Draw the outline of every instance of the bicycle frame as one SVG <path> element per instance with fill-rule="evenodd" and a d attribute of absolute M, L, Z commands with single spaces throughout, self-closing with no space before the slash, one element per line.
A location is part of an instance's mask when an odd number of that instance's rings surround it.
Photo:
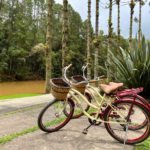
<path fill-rule="evenodd" d="M 105 121 L 101 119 L 98 119 L 98 116 L 100 112 L 102 107 L 101 107 L 103 103 L 104 99 L 106 102 L 107 100 L 105 100 L 105 95 L 102 97 L 102 100 L 100 104 L 99 103 L 99 107 L 96 106 L 88 102 L 88 101 L 81 93 L 74 89 L 73 90 L 72 88 L 69 92 L 70 95 L 76 100 L 79 105 L 80 108 L 86 116 L 92 120 L 95 120 L 99 122 L 110 123 L 114 123 L 121 124 L 117 122 L 115 122 Z M 72 91 L 76 93 L 81 96 L 82 99 L 91 107 L 97 109 L 97 113 L 95 118 L 91 116 L 84 110 L 83 109 L 81 105 L 81 103 L 79 99 L 73 94 L 70 92 L 71 91 Z M 127 124 L 127 121 L 124 119 L 125 117 L 121 112 L 117 110 L 113 107 L 110 105 L 109 106 L 115 111 L 113 112 L 117 112 L 118 116 L 119 114 L 120 116 L 123 120 L 125 122 L 120 123 L 123 124 Z M 101 97 L 99 93 L 97 92 L 99 95 Z M 109 104 L 111 104 L 110 101 Z"/>
<path fill-rule="evenodd" d="M 127 124 L 128 124 L 128 123 L 131 113 L 135 100 L 135 98 L 137 94 L 138 93 L 133 94 L 136 95 L 134 96 L 134 100 L 130 100 L 131 103 L 132 101 L 132 104 L 129 110 L 127 120 L 124 119 L 125 117 L 120 111 L 113 107 L 115 106 L 113 104 L 116 102 L 112 103 L 110 102 L 111 98 L 110 96 L 109 99 L 110 100 L 106 100 L 105 97 L 105 93 L 103 97 L 100 95 L 98 91 L 93 88 L 95 87 L 89 86 L 89 84 L 87 85 L 92 88 L 102 100 L 99 104 L 97 101 L 98 106 L 96 106 L 88 102 L 88 101 L 81 93 L 76 90 L 71 88 L 70 90 L 69 93 L 77 102 L 80 108 L 85 115 L 93 121 L 93 120 L 95 121 L 107 123 L 115 123 L 120 124 L 120 123 L 117 122 L 105 121 L 101 119 L 98 119 L 98 117 L 102 108 L 102 105 L 104 101 L 108 101 L 107 102 L 107 109 L 106 107 L 105 112 L 109 107 L 110 109 L 110 106 L 115 113 L 116 111 L 120 118 L 121 117 L 124 122 L 121 122 L 121 124 Z M 91 116 L 84 110 L 83 109 L 81 105 L 81 101 L 73 94 L 70 91 L 74 91 L 73 92 L 78 94 L 90 107 L 97 109 L 97 113 L 95 118 Z M 76 85 L 84 83 L 90 83 L 88 80 L 84 81 L 82 81 L 78 83 L 75 84 L 68 80 L 66 76 L 66 73 L 67 69 L 73 64 L 69 64 L 71 65 L 65 67 L 64 70 L 65 70 L 64 72 L 64 76 L 67 82 L 69 82 L 71 84 Z M 87 66 L 87 65 L 83 67 L 83 72 Z M 94 95 L 91 91 L 90 94 L 91 92 L 94 98 Z M 84 75 L 85 79 L 87 78 Z M 96 81 L 95 79 L 94 83 Z M 103 114 L 104 115 L 105 111 Z"/>

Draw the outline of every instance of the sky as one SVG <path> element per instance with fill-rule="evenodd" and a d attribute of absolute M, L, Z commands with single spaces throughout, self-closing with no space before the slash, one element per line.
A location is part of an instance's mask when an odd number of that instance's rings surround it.
<path fill-rule="evenodd" d="M 121 6 L 120 11 L 120 23 L 121 35 L 125 37 L 125 38 L 129 38 L 130 19 L 130 9 L 129 5 L 124 5 L 126 6 Z M 150 6 L 148 5 L 149 1 L 145 0 L 143 1 L 147 1 L 144 6 L 142 6 L 141 25 L 141 29 L 143 34 L 145 35 L 146 39 L 150 39 Z M 73 7 L 73 9 L 79 13 L 83 21 L 86 19 L 87 19 L 88 13 L 87 15 L 88 7 L 88 0 L 68 0 L 69 4 Z M 99 12 L 100 13 L 99 18 L 99 30 L 103 30 L 104 32 L 104 34 L 108 34 L 108 23 L 109 13 L 109 9 L 105 9 L 100 6 L 106 6 L 100 3 Z M 117 5 L 114 5 L 112 11 L 112 23 L 113 23 L 112 27 L 115 29 L 112 31 L 117 33 Z M 96 0 L 91 0 L 91 22 L 94 29 L 95 31 L 95 20 L 96 4 Z M 138 23 L 135 23 L 133 20 L 132 38 L 135 38 L 136 34 L 137 32 L 138 34 Z M 138 19 L 139 17 L 139 3 L 136 3 L 136 5 L 134 9 L 134 13 L 133 18 L 137 17 Z M 56 4 L 57 3 L 63 4 L 63 0 L 55 0 Z M 99 0 L 103 3 L 109 3 L 109 0 Z M 127 2 L 127 0 L 121 0 L 121 2 Z M 123 5 L 124 3 L 120 4 Z"/>

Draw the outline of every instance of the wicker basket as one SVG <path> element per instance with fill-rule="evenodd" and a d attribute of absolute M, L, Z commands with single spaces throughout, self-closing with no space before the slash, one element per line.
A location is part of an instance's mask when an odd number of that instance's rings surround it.
<path fill-rule="evenodd" d="M 50 80 L 51 86 L 51 92 L 54 97 L 59 100 L 63 100 L 66 99 L 68 93 L 71 88 L 72 87 L 63 80 L 64 79 L 59 78 L 55 78 Z"/>
<path fill-rule="evenodd" d="M 84 84 L 75 85 L 71 85 L 72 87 L 73 88 L 81 93 L 84 93 L 85 91 L 85 90 L 87 83 L 82 83 Z M 80 81 L 85 81 L 85 78 L 83 76 L 77 75 L 76 76 L 72 76 L 71 78 L 73 83 L 82 82 Z"/>

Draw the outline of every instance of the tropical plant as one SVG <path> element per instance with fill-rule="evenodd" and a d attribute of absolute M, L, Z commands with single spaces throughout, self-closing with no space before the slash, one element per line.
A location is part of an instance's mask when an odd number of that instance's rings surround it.
<path fill-rule="evenodd" d="M 148 41 L 146 43 L 145 39 L 144 34 L 141 41 L 141 46 L 142 47 L 138 48 L 138 41 L 136 36 L 136 42 L 135 49 L 133 49 L 130 45 L 128 50 L 127 48 L 126 50 L 120 47 L 119 54 L 119 58 L 114 55 L 109 49 L 110 57 L 110 61 L 108 61 L 106 62 L 110 65 L 109 69 L 110 70 L 100 67 L 106 71 L 109 71 L 110 75 L 115 78 L 119 82 L 123 82 L 125 87 L 128 88 L 133 88 L 144 87 L 142 94 L 144 97 L 150 96 L 150 70 L 150 45 Z M 114 68 L 116 68 L 119 76 L 115 77 L 114 72 Z"/>

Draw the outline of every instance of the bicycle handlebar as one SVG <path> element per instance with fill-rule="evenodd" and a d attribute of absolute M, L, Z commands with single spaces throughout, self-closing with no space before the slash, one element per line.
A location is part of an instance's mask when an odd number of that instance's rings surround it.
<path fill-rule="evenodd" d="M 93 83 L 97 82 L 97 80 L 90 80 L 89 83 Z"/>
<path fill-rule="evenodd" d="M 86 78 L 84 74 L 84 70 L 87 68 L 88 64 L 87 62 L 86 66 L 84 66 L 82 67 L 83 71 L 83 76 L 85 79 L 85 81 L 83 81 L 76 83 L 71 83 L 73 82 L 69 80 L 66 75 L 66 71 L 73 65 L 71 63 L 70 65 L 65 67 L 64 70 L 64 76 L 67 82 L 73 85 L 77 85 L 85 83 L 93 83 L 104 79 L 100 79 L 106 77 L 104 75 L 99 77 L 95 77 L 94 80 L 90 80 L 90 81 Z"/>
<path fill-rule="evenodd" d="M 88 80 L 85 76 L 84 72 L 87 67 L 88 67 L 88 62 L 85 67 L 84 65 L 82 68 L 83 72 L 83 77 L 87 80 Z M 94 80 L 97 80 L 95 82 L 97 81 L 104 80 L 100 78 L 104 78 L 106 76 L 103 75 L 99 77 L 95 77 Z M 93 82 L 89 82 L 89 83 L 93 83 Z"/>
<path fill-rule="evenodd" d="M 100 78 L 98 79 L 105 78 L 105 75 L 103 75 L 98 77 Z"/>
<path fill-rule="evenodd" d="M 84 83 L 88 83 L 89 81 L 88 80 L 79 82 L 77 83 L 71 83 L 73 82 L 69 80 L 66 75 L 66 71 L 73 65 L 71 63 L 70 65 L 65 67 L 64 70 L 64 76 L 67 82 L 74 85 L 78 85 Z"/>
<path fill-rule="evenodd" d="M 71 64 L 67 67 L 69 68 L 73 65 Z"/>

